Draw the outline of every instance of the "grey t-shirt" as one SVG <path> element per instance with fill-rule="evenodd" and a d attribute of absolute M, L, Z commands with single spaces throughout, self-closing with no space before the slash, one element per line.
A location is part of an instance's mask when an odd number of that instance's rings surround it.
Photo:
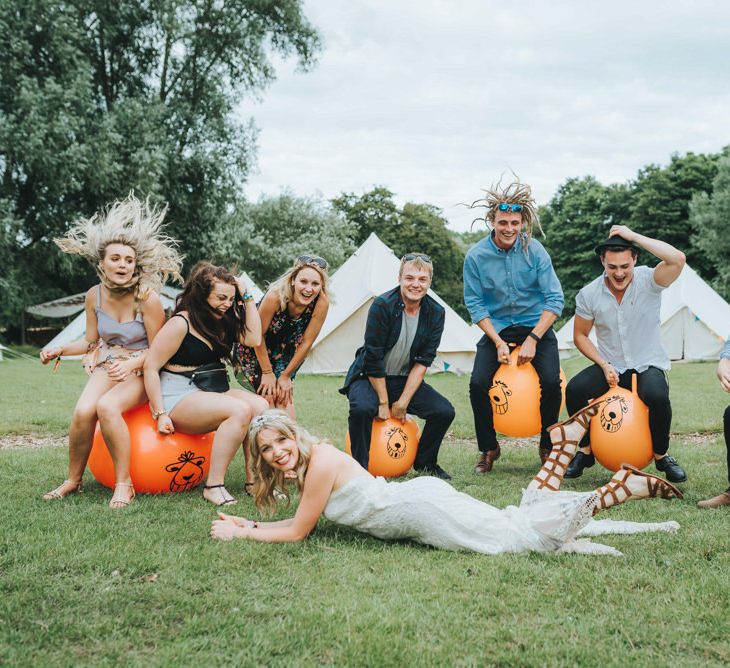
<path fill-rule="evenodd" d="M 413 316 L 408 316 L 404 310 L 402 316 L 402 323 L 399 338 L 391 350 L 387 352 L 384 358 L 386 376 L 405 376 L 409 374 L 410 352 L 417 330 L 420 312 Z"/>

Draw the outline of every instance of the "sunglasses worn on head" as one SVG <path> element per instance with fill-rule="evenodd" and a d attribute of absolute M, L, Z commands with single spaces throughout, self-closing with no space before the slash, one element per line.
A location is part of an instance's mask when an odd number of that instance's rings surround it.
<path fill-rule="evenodd" d="M 409 253 L 404 255 L 401 259 L 402 262 L 407 261 L 413 261 L 419 259 L 426 263 L 430 264 L 432 262 L 430 256 L 425 254 L 417 253 Z"/>
<path fill-rule="evenodd" d="M 501 211 L 505 211 L 520 212 L 523 210 L 523 205 L 519 204 L 500 203 L 497 208 Z"/>
<path fill-rule="evenodd" d="M 322 257 L 309 255 L 302 255 L 297 258 L 297 263 L 301 265 L 311 265 L 316 266 L 324 270 L 326 270 L 328 266 L 327 262 Z"/>

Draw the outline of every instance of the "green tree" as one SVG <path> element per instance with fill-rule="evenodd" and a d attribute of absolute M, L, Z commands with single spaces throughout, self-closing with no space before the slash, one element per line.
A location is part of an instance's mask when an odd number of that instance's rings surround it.
<path fill-rule="evenodd" d="M 200 258 L 201 249 L 208 248 L 217 224 L 231 214 L 254 157 L 255 127 L 239 118 L 240 102 L 248 96 L 258 96 L 276 74 L 269 55 L 295 56 L 303 69 L 312 65 L 319 45 L 319 36 L 303 15 L 300 0 L 226 0 L 118 0 L 114 4 L 84 0 L 6 0 L 0 4 L 0 158 L 1 243 L 12 248 L 14 260 L 2 280 L 13 281 L 27 303 L 83 288 L 93 274 L 62 258 L 51 243 L 77 216 L 90 214 L 131 190 L 170 204 L 170 234 L 180 239 L 189 264 Z M 18 319 L 18 305 L 5 300 L 0 308 L 0 326 Z M 17 274 L 32 268 L 34 280 L 17 283 Z"/>
<path fill-rule="evenodd" d="M 549 203 L 540 210 L 541 223 L 546 235 L 544 239 L 537 236 L 548 250 L 565 295 L 565 307 L 561 322 L 568 319 L 574 312 L 576 294 L 586 284 L 595 278 L 601 271 L 600 262 L 594 250 L 596 245 L 607 236 L 611 224 L 623 224 L 628 217 L 631 194 L 628 187 L 624 185 L 603 186 L 593 176 L 581 178 L 571 178 L 561 185 Z"/>
<path fill-rule="evenodd" d="M 331 272 L 341 265 L 356 248 L 353 238 L 356 231 L 353 224 L 349 222 L 329 204 L 313 197 L 298 197 L 286 192 L 276 197 L 263 197 L 256 203 L 242 204 L 215 233 L 207 253 L 213 260 L 224 264 L 235 265 L 247 271 L 261 288 L 283 273 L 300 254 L 314 254 L 322 256 L 329 263 Z"/>
<path fill-rule="evenodd" d="M 419 252 L 427 254 L 432 258 L 434 265 L 433 289 L 463 317 L 469 317 L 463 302 L 463 285 L 462 270 L 464 255 L 452 232 L 447 228 L 447 222 L 439 208 L 429 204 L 406 203 L 400 210 L 393 200 L 393 193 L 385 188 L 377 187 L 361 196 L 346 192 L 331 202 L 355 228 L 355 239 L 359 245 L 373 232 L 400 257 L 409 252 Z"/>
<path fill-rule="evenodd" d="M 710 283 L 726 300 L 730 300 L 730 156 L 727 148 L 725 154 L 718 162 L 718 170 L 713 182 L 711 195 L 704 192 L 694 194 L 690 206 L 690 223 L 693 231 L 692 242 L 694 248 L 702 253 L 706 261 L 702 263 L 706 274 L 714 273 L 715 277 Z"/>
<path fill-rule="evenodd" d="M 715 268 L 704 263 L 704 251 L 688 243 L 691 230 L 689 223 L 689 204 L 696 192 L 710 194 L 717 169 L 718 155 L 696 154 L 690 152 L 683 156 L 673 155 L 669 164 L 665 167 L 650 165 L 640 170 L 636 178 L 630 185 L 632 191 L 630 213 L 627 223 L 633 230 L 650 237 L 666 241 L 684 252 L 690 265 L 708 281 L 715 277 Z M 649 254 L 643 253 L 639 262 L 654 265 L 659 261 Z"/>
<path fill-rule="evenodd" d="M 353 193 L 344 193 L 331 201 L 335 209 L 342 213 L 354 227 L 354 241 L 359 246 L 374 232 L 389 246 L 393 247 L 389 241 L 396 236 L 392 231 L 398 229 L 399 222 L 399 212 L 397 206 L 393 200 L 394 193 L 382 186 L 378 186 L 358 197 Z"/>

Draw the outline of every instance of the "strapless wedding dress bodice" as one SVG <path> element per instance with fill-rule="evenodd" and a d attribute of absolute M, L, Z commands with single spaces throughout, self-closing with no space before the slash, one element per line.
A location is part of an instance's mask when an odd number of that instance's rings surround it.
<path fill-rule="evenodd" d="M 659 530 L 670 531 L 679 527 L 675 522 L 651 524 L 605 520 L 595 521 L 591 516 L 599 498 L 595 492 L 561 492 L 524 490 L 520 505 L 499 509 L 458 491 L 444 481 L 433 477 L 419 477 L 403 482 L 389 482 L 382 478 L 359 476 L 349 481 L 330 496 L 324 512 L 326 518 L 338 524 L 348 526 L 382 539 L 408 539 L 445 550 L 468 550 L 488 554 L 531 551 L 561 551 L 621 554 L 613 548 L 575 539 L 580 535 L 597 535 L 603 533 L 636 533 Z"/>

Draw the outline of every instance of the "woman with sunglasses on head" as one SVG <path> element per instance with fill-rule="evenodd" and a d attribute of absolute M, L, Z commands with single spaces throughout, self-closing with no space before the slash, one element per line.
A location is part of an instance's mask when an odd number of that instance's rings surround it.
<path fill-rule="evenodd" d="M 60 499 L 82 490 L 82 478 L 92 446 L 95 427 L 98 421 L 115 467 L 115 485 L 110 508 L 125 508 L 135 497 L 130 475 L 130 436 L 122 414 L 145 401 L 145 390 L 142 369 L 149 346 L 164 323 L 164 311 L 158 294 L 164 282 L 170 277 L 180 280 L 181 259 L 174 247 L 174 242 L 160 232 L 166 210 L 158 210 L 130 195 L 126 200 L 115 203 L 104 213 L 76 222 L 64 237 L 54 240 L 63 252 L 83 256 L 94 265 L 101 282 L 88 290 L 85 299 L 86 321 L 85 338 L 59 347 L 41 350 L 40 356 L 43 364 L 63 356 L 84 355 L 83 366 L 90 378 L 75 406 L 70 427 L 68 477 L 59 487 L 43 495 L 46 500 Z"/>
<path fill-rule="evenodd" d="M 328 265 L 323 258 L 312 255 L 301 255 L 283 275 L 273 282 L 259 304 L 259 310 L 264 338 L 260 345 L 252 347 L 238 346 L 235 354 L 237 372 L 241 372 L 258 394 L 266 398 L 270 406 L 285 410 L 291 417 L 295 417 L 293 397 L 293 383 L 297 370 L 305 360 L 324 323 L 329 308 L 330 298 L 328 291 Z"/>
<path fill-rule="evenodd" d="M 577 443 L 601 405 L 595 402 L 549 430 L 553 443 L 552 453 L 524 491 L 519 507 L 498 509 L 454 489 L 442 479 L 425 475 L 402 482 L 391 482 L 371 476 L 358 462 L 334 446 L 313 437 L 281 411 L 270 410 L 253 419 L 248 433 L 255 476 L 254 497 L 259 510 L 276 511 L 279 490 L 293 484 L 297 487 L 301 497 L 294 518 L 271 522 L 261 522 L 222 514 L 211 524 L 211 537 L 222 540 L 241 538 L 266 542 L 291 542 L 305 539 L 323 515 L 331 521 L 383 539 L 408 539 L 445 550 L 468 550 L 486 554 L 559 551 L 621 555 L 615 548 L 573 539 L 581 532 L 586 535 L 677 530 L 676 522 L 646 524 L 620 521 L 591 521 L 594 514 L 627 501 L 652 497 L 681 498 L 681 492 L 662 479 L 629 466 L 620 469 L 608 483 L 589 493 L 559 491 L 566 467 L 577 450 Z"/>
<path fill-rule="evenodd" d="M 152 413 L 160 433 L 169 435 L 177 429 L 188 434 L 215 432 L 207 481 L 202 496 L 215 505 L 229 505 L 237 502 L 224 487 L 225 473 L 237 450 L 245 440 L 250 420 L 267 408 L 267 403 L 251 392 L 230 388 L 225 361 L 230 361 L 234 344 L 257 345 L 261 339 L 261 324 L 254 302 L 243 283 L 225 268 L 202 262 L 193 268 L 177 301 L 176 311 L 160 331 L 149 351 L 144 368 L 145 383 Z M 248 452 L 244 443 L 244 456 Z"/>

